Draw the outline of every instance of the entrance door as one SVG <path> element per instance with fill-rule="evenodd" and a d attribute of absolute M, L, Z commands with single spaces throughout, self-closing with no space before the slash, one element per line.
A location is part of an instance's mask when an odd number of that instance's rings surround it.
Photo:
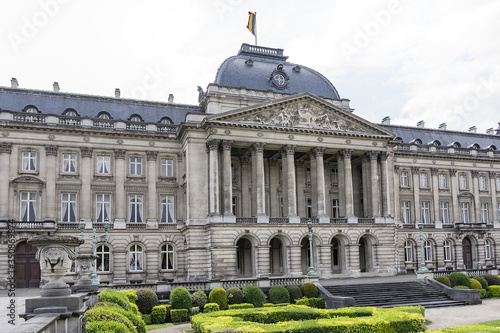
<path fill-rule="evenodd" d="M 40 284 L 40 266 L 39 261 L 35 259 L 36 248 L 30 245 L 25 242 L 22 242 L 17 245 L 16 249 L 15 260 L 15 268 L 16 288 L 39 288 Z"/>
<path fill-rule="evenodd" d="M 366 241 L 364 237 L 363 236 L 360 240 L 359 245 L 359 253 L 360 271 L 363 272 L 367 272 L 367 264 L 366 259 L 367 261 L 366 254 L 367 246 Z"/>
<path fill-rule="evenodd" d="M 471 269 L 473 268 L 472 251 L 472 247 L 470 239 L 467 237 L 465 237 L 462 242 L 463 260 L 466 269 Z"/>
<path fill-rule="evenodd" d="M 284 275 L 283 254 L 282 243 L 279 239 L 275 238 L 274 237 L 271 241 L 270 252 L 270 257 L 271 275 L 280 276 L 280 275 Z"/>

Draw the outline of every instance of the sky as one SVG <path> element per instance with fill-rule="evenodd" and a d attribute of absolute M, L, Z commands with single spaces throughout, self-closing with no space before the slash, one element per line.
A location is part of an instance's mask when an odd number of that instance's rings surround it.
<path fill-rule="evenodd" d="M 273 0 L 185 0 L 181 1 L 159 0 L 34 0 L 12 1 L 0 0 L 0 86 L 10 86 L 11 77 L 16 77 L 21 88 L 50 90 L 56 80 L 63 92 L 110 96 L 119 88 L 122 97 L 166 102 L 171 93 L 176 103 L 197 104 L 197 85 L 204 89 L 214 80 L 218 67 L 226 58 L 237 54 L 242 43 L 255 44 L 254 36 L 246 29 L 249 11 L 256 12 L 258 45 L 283 49 L 288 61 L 315 69 L 329 79 L 343 98 L 349 98 L 356 114 L 370 121 L 380 123 L 385 116 L 391 116 L 391 124 L 415 126 L 422 119 L 426 127 L 435 128 L 446 122 L 449 130 L 465 131 L 475 125 L 479 134 L 490 128 L 498 128 L 500 119 L 500 1 L 492 0 L 337 0 Z"/>

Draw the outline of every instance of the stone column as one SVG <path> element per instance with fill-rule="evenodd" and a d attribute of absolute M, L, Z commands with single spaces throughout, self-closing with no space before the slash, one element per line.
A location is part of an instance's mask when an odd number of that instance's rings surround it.
<path fill-rule="evenodd" d="M 349 250 L 350 254 L 349 256 L 350 258 L 350 267 L 351 277 L 360 277 L 361 275 L 360 263 L 359 244 L 351 243 L 353 244 L 348 244 L 348 246 L 346 246 L 346 250 Z"/>
<path fill-rule="evenodd" d="M 364 154 L 361 158 L 362 158 L 362 178 L 363 184 L 362 188 L 363 192 L 363 212 L 362 217 L 368 217 L 372 211 L 371 207 L 372 207 L 370 196 L 370 185 L 371 181 L 370 172 L 370 160 L 368 155 Z"/>
<path fill-rule="evenodd" d="M 295 145 L 288 145 L 285 147 L 287 156 L 287 183 L 288 213 L 288 217 L 293 217 L 297 216 L 297 209 L 296 188 L 295 165 L 294 158 L 294 154 L 296 147 Z"/>
<path fill-rule="evenodd" d="M 371 193 L 372 213 L 372 217 L 376 217 L 380 216 L 380 209 L 379 207 L 380 203 L 379 199 L 380 195 L 379 185 L 378 166 L 378 157 L 379 153 L 375 151 L 369 151 L 370 160 L 371 180 Z"/>
<path fill-rule="evenodd" d="M 417 167 L 411 167 L 412 179 L 412 183 L 414 195 L 414 203 L 415 219 L 416 225 L 419 221 L 423 220 L 421 218 L 420 195 L 419 197 L 420 190 L 419 173 L 419 168 Z"/>
<path fill-rule="evenodd" d="M 210 202 L 209 211 L 211 216 L 220 215 L 220 204 L 219 181 L 219 172 L 218 149 L 220 140 L 213 139 L 206 142 L 209 150 L 209 198 Z"/>
<path fill-rule="evenodd" d="M 289 248 L 289 252 L 290 270 L 290 275 L 293 277 L 303 276 L 302 269 L 302 264 L 301 253 L 302 247 L 299 245 L 290 245 Z"/>
<path fill-rule="evenodd" d="M 81 181 L 82 185 L 80 199 L 81 206 L 80 209 L 80 215 L 84 220 L 86 222 L 90 223 L 92 220 L 92 204 L 91 183 L 93 171 L 92 164 L 92 148 L 88 147 L 81 147 L 81 154 L 82 160 L 81 167 Z"/>
<path fill-rule="evenodd" d="M 45 145 L 46 159 L 46 191 L 45 212 L 45 220 L 55 221 L 57 216 L 56 209 L 56 195 L 55 184 L 56 162 L 58 151 L 58 147 L 54 145 Z"/>
<path fill-rule="evenodd" d="M 339 152 L 337 155 L 338 177 L 338 187 L 339 209 L 339 216 L 346 217 L 345 200 L 345 183 L 344 178 L 345 180 L 344 173 L 345 175 L 344 169 L 343 154 Z"/>
<path fill-rule="evenodd" d="M 310 182 L 309 187 L 310 185 L 311 207 L 311 216 L 317 216 L 318 212 L 318 194 L 317 171 L 317 164 L 315 151 L 311 150 L 308 154 L 310 159 L 310 172 L 309 174 L 310 178 Z M 306 200 L 304 200 L 304 205 L 306 205 Z M 307 217 L 307 214 L 302 215 Z"/>
<path fill-rule="evenodd" d="M 125 162 L 126 150 L 122 149 L 114 149 L 115 173 L 115 184 L 116 188 L 115 193 L 115 204 L 118 209 L 114 209 L 114 223 L 113 227 L 116 229 L 125 229 L 126 225 L 125 223 L 128 205 L 126 198 L 125 186 L 124 186 L 127 173 L 127 166 Z"/>
<path fill-rule="evenodd" d="M 270 246 L 268 245 L 263 245 L 259 246 L 256 246 L 256 251 L 258 260 L 255 260 L 256 266 L 256 270 L 255 275 L 259 278 L 267 278 L 271 275 L 270 258 Z"/>
<path fill-rule="evenodd" d="M 305 206 L 306 200 L 304 190 L 306 181 L 305 178 L 305 165 L 304 161 L 300 160 L 296 161 L 297 185 L 297 202 L 299 203 L 297 209 L 297 214 L 300 216 L 306 216 L 306 204 Z"/>
<path fill-rule="evenodd" d="M 346 217 L 354 217 L 353 192 L 352 169 L 351 162 L 351 158 L 353 149 L 344 149 L 342 152 L 344 159 L 344 170 L 345 190 L 345 194 L 344 199 L 345 197 Z"/>
<path fill-rule="evenodd" d="M 318 217 L 327 217 L 329 214 L 326 213 L 326 199 L 325 178 L 324 165 L 324 161 L 323 156 L 324 158 L 325 147 L 317 147 L 313 150 L 315 151 L 316 159 L 317 194 L 318 213 Z"/>
<path fill-rule="evenodd" d="M 287 158 L 286 151 L 285 149 L 281 149 L 281 189 L 282 207 L 282 212 L 283 216 L 288 216 L 288 199 L 287 192 L 288 194 L 287 173 Z"/>
<path fill-rule="evenodd" d="M 489 210 L 492 212 L 492 216 L 490 220 L 494 222 L 498 222 L 498 211 L 497 213 L 498 207 L 496 185 L 496 173 L 493 171 L 489 171 L 488 176 L 489 174 L 490 184 L 490 188 L 492 199 L 492 208 Z M 0 212 L 0 216 L 2 216 L 1 214 Z"/>
<path fill-rule="evenodd" d="M 450 183 L 451 187 L 452 203 L 452 211 L 453 215 L 451 221 L 455 222 L 459 222 L 460 220 L 460 211 L 458 199 L 458 178 L 456 174 L 457 173 L 457 169 L 449 169 Z"/>
<path fill-rule="evenodd" d="M 158 222 L 158 215 L 157 211 L 158 207 L 158 198 L 156 189 L 157 171 L 157 151 L 146 151 L 148 169 L 147 172 L 148 194 L 148 206 L 148 213 L 147 222 L 155 223 Z"/>
<path fill-rule="evenodd" d="M 233 216 L 232 209 L 232 179 L 231 156 L 231 148 L 233 141 L 224 140 L 222 141 L 223 153 L 223 211 L 224 215 L 229 216 Z"/>
<path fill-rule="evenodd" d="M 264 167 L 264 161 L 263 154 L 265 143 L 257 142 L 252 145 L 253 151 L 255 158 L 255 162 L 253 166 L 255 165 L 255 177 L 256 179 L 254 188 L 256 191 L 256 216 L 266 216 L 265 207 L 266 200 L 265 199 L 265 190 Z M 263 219 L 257 221 L 263 222 L 267 222 Z"/>
<path fill-rule="evenodd" d="M 269 169 L 270 175 L 269 179 L 270 183 L 269 190 L 270 188 L 270 216 L 275 217 L 280 216 L 279 209 L 279 198 L 277 189 L 279 186 L 279 173 L 278 166 L 279 164 L 277 158 L 271 158 L 269 161 Z"/>
<path fill-rule="evenodd" d="M 396 164 L 394 167 L 394 175 L 393 179 L 394 179 L 393 185 L 394 191 L 394 219 L 397 221 L 401 221 L 401 209 L 399 200 L 400 182 L 400 175 L 399 171 L 400 167 Z"/>
<path fill-rule="evenodd" d="M 250 184 L 251 174 L 249 166 L 250 162 L 249 158 L 245 156 L 241 157 L 241 161 L 242 185 L 241 184 L 242 192 L 242 196 L 241 200 L 242 204 L 242 217 L 248 217 L 252 216 L 252 211 L 251 207 L 252 207 L 250 194 L 249 190 L 250 188 Z"/>
<path fill-rule="evenodd" d="M 438 169 L 436 168 L 432 168 L 430 169 L 431 173 L 432 183 L 433 204 L 434 218 L 435 224 L 437 228 L 442 228 L 442 223 L 440 213 L 439 192 L 438 173 Z"/>
<path fill-rule="evenodd" d="M 391 216 L 390 209 L 389 181 L 388 172 L 389 168 L 388 167 L 388 162 L 389 152 L 383 152 L 380 154 L 381 166 L 381 179 L 382 197 L 381 195 L 382 201 L 382 215 L 385 217 Z"/>
<path fill-rule="evenodd" d="M 479 175 L 479 171 L 477 170 L 472 170 L 471 175 L 472 173 L 472 180 L 474 199 L 474 221 L 470 221 L 473 222 L 480 222 L 481 220 L 481 208 L 480 204 L 479 187 L 479 181 L 478 177 Z"/>
<path fill-rule="evenodd" d="M 0 201 L 0 220 L 9 220 L 9 201 L 10 197 L 9 192 L 9 185 L 10 155 L 12 151 L 12 144 L 10 143 L 4 142 L 0 144 L 0 175 L 2 175 L 0 178 L 0 195 L 2 198 Z"/>

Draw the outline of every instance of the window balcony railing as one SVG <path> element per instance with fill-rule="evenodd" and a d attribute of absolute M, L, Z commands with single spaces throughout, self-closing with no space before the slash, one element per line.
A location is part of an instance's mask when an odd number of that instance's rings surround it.
<path fill-rule="evenodd" d="M 59 117 L 58 121 L 59 125 L 70 126 L 74 126 L 78 127 L 81 126 L 81 119 L 77 117 L 70 117 L 62 116 L 64 117 Z"/>
<path fill-rule="evenodd" d="M 239 224 L 248 224 L 257 223 L 257 218 L 251 217 L 236 217 L 236 223 Z"/>
<path fill-rule="evenodd" d="M 18 122 L 41 123 L 46 123 L 46 116 L 44 115 L 28 113 L 14 113 L 13 116 L 13 121 Z"/>
<path fill-rule="evenodd" d="M 358 218 L 358 224 L 371 224 L 375 223 L 375 219 L 373 218 Z"/>
<path fill-rule="evenodd" d="M 4 221 L 0 222 L 0 229 L 7 229 L 11 228 L 20 229 L 56 229 L 56 222 L 54 221 L 15 221 L 11 220 L 9 221 Z"/>
<path fill-rule="evenodd" d="M 289 218 L 287 217 L 270 217 L 269 219 L 269 223 L 272 224 L 280 224 L 289 223 Z"/>
<path fill-rule="evenodd" d="M 96 128 L 101 128 L 110 129 L 114 128 L 114 122 L 113 120 L 97 119 L 98 120 L 93 120 L 93 127 Z"/>
<path fill-rule="evenodd" d="M 142 123 L 132 122 L 127 122 L 126 124 L 126 128 L 127 130 L 138 131 L 146 131 L 146 124 Z"/>

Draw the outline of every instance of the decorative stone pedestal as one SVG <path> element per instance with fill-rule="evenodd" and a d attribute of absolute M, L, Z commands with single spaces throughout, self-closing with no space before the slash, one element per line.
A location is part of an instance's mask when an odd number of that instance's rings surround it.
<path fill-rule="evenodd" d="M 78 280 L 75 285 L 70 288 L 73 293 L 80 292 L 87 292 L 92 293 L 97 292 L 99 288 L 99 284 L 93 284 L 90 276 L 93 271 L 93 267 L 98 256 L 89 254 L 76 255 L 76 262 L 75 267 L 78 274 Z"/>

